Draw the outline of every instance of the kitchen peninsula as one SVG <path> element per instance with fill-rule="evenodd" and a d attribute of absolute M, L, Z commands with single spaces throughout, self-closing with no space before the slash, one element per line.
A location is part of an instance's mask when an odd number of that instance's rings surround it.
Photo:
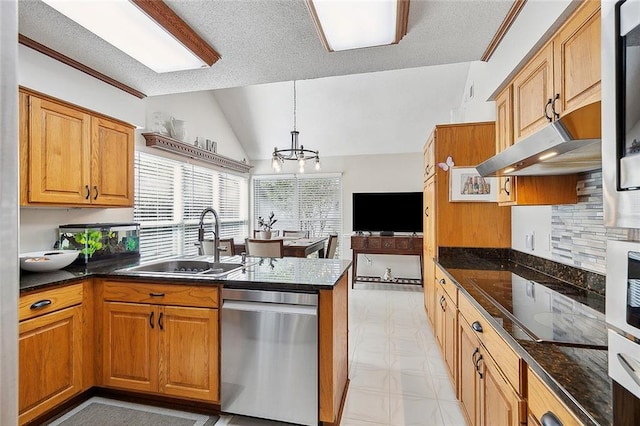
<path fill-rule="evenodd" d="M 145 275 L 111 266 L 88 269 L 69 269 L 46 273 L 22 273 L 20 288 L 20 424 L 38 423 L 55 414 L 70 400 L 77 402 L 90 393 L 113 392 L 152 399 L 168 405 L 187 401 L 203 410 L 218 412 L 224 396 L 220 394 L 220 355 L 223 343 L 221 338 L 222 294 L 227 290 L 304 293 L 317 296 L 318 422 L 325 425 L 338 424 L 348 385 L 348 277 L 349 261 L 326 259 L 286 258 L 276 259 L 248 258 L 246 266 L 221 277 L 164 277 Z M 229 262 L 242 262 L 238 256 L 224 259 Z"/>

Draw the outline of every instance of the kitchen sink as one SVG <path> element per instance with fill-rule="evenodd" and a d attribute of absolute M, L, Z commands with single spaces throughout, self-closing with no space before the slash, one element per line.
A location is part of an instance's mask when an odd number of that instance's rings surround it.
<path fill-rule="evenodd" d="M 172 277 L 173 276 L 208 277 L 218 277 L 223 276 L 240 269 L 245 266 L 241 263 L 229 262 L 211 262 L 203 260 L 185 259 L 174 259 L 170 260 L 163 260 L 138 266 L 123 269 L 116 271 L 121 273 Z"/>

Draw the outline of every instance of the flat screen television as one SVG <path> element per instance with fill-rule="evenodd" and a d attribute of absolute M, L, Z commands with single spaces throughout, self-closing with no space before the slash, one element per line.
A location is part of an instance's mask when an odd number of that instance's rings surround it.
<path fill-rule="evenodd" d="M 399 232 L 422 232 L 423 222 L 422 214 L 423 204 L 423 192 L 394 192 L 392 193 L 353 193 L 352 209 L 353 213 L 353 232 L 380 232 L 384 233 Z"/>

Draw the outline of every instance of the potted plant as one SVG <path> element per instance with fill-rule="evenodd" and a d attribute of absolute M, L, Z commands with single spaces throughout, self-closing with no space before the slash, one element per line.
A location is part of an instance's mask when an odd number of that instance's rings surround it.
<path fill-rule="evenodd" d="M 260 230 L 259 233 L 259 238 L 264 239 L 271 239 L 271 231 L 272 227 L 277 221 L 277 219 L 274 219 L 274 214 L 272 211 L 266 220 L 260 216 L 258 218 L 258 226 Z"/>

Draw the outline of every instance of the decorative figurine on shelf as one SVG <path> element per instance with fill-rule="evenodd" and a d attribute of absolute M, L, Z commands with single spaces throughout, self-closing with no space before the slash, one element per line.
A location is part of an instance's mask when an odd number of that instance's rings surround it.
<path fill-rule="evenodd" d="M 277 221 L 277 219 L 274 219 L 274 214 L 272 211 L 269 216 L 266 220 L 260 216 L 258 218 L 258 225 L 260 229 L 259 234 L 260 239 L 271 239 L 271 230 L 273 226 Z"/>

